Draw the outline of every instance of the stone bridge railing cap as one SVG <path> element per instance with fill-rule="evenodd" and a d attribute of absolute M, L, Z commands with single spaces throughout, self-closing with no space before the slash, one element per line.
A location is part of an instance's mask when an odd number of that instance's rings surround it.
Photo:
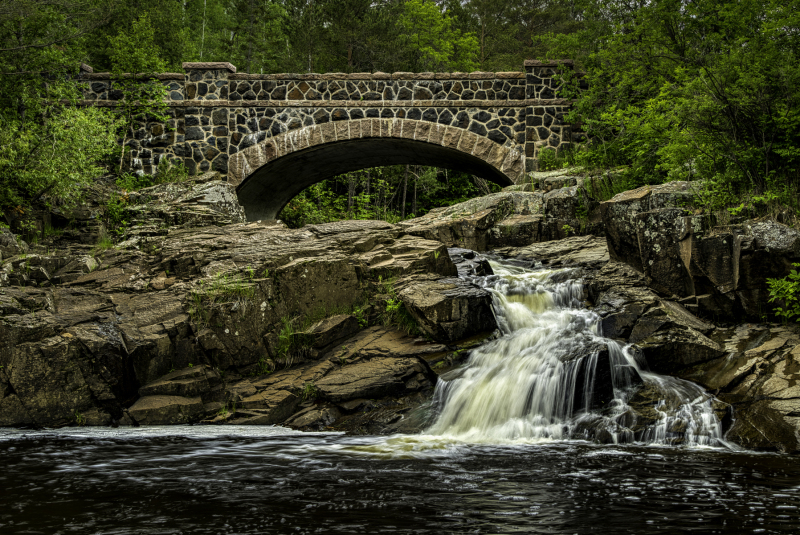
<path fill-rule="evenodd" d="M 206 69 L 207 70 L 211 70 L 226 69 L 231 72 L 235 73 L 237 68 L 228 62 L 184 62 L 181 67 L 185 70 L 193 69 L 198 70 Z"/>

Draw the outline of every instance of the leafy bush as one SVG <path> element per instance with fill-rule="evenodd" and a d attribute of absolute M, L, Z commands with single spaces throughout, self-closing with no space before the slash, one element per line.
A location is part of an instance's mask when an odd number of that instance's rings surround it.
<path fill-rule="evenodd" d="M 767 282 L 769 289 L 770 297 L 769 302 L 775 302 L 782 303 L 783 307 L 776 307 L 775 314 L 788 320 L 796 316 L 798 317 L 797 321 L 800 322 L 800 271 L 793 269 L 788 276 L 782 279 L 768 278 Z M 800 268 L 800 263 L 795 263 L 792 267 Z"/>
<path fill-rule="evenodd" d="M 19 121 L 0 119 L 0 208 L 7 209 L 18 206 L 23 212 L 35 202 L 57 200 L 63 205 L 73 205 L 81 198 L 83 191 L 93 178 L 103 174 L 104 170 L 98 162 L 117 148 L 115 134 L 120 121 L 102 108 L 66 108 L 54 110 L 37 123 L 23 123 Z"/>

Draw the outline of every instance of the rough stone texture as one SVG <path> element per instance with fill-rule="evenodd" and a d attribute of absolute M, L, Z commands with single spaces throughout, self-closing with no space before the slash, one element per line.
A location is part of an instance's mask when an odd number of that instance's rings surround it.
<path fill-rule="evenodd" d="M 125 208 L 125 218 L 138 228 L 133 230 L 133 236 L 164 233 L 164 226 L 199 227 L 211 225 L 224 225 L 232 223 L 240 223 L 246 220 L 245 213 L 238 201 L 235 189 L 232 185 L 219 180 L 219 172 L 208 172 L 193 180 L 180 183 L 165 183 L 140 190 L 128 194 L 129 205 Z"/>
<path fill-rule="evenodd" d="M 200 397 L 190 398 L 186 397 L 163 395 L 149 395 L 141 398 L 132 406 L 128 410 L 128 414 L 140 425 L 162 425 L 191 423 L 200 419 L 205 414 Z"/>
<path fill-rule="evenodd" d="M 565 238 L 569 235 L 601 234 L 602 226 L 591 217 L 594 202 L 580 186 L 551 191 L 546 194 L 522 191 L 504 191 L 477 198 L 445 208 L 434 209 L 424 216 L 399 223 L 410 234 L 441 241 L 451 247 L 460 247 L 481 251 L 512 247 L 523 247 L 533 243 Z"/>
<path fill-rule="evenodd" d="M 783 278 L 789 273 L 792 263 L 800 261 L 800 231 L 772 221 L 749 221 L 739 225 L 711 229 L 705 217 L 691 214 L 686 207 L 692 205 L 693 197 L 690 183 L 675 182 L 659 186 L 641 188 L 620 194 L 600 205 L 611 259 L 625 263 L 643 274 L 648 285 L 663 295 L 681 299 L 684 304 L 707 317 L 737 319 L 741 317 L 758 318 L 779 305 L 770 302 L 766 279 Z"/>
<path fill-rule="evenodd" d="M 515 179 L 535 167 L 538 150 L 545 147 L 562 150 L 585 137 L 564 121 L 572 102 L 561 98 L 565 70 L 572 68 L 571 64 L 549 64 L 526 65 L 525 72 L 473 73 L 385 73 L 275 74 L 266 75 L 238 73 L 233 65 L 223 62 L 183 63 L 186 74 L 160 74 L 155 76 L 166 88 L 170 119 L 166 125 L 154 122 L 143 123 L 125 143 L 131 152 L 130 168 L 153 174 L 165 162 L 182 162 L 192 171 L 216 170 L 226 175 L 232 169 L 237 185 L 248 175 L 235 174 L 242 169 L 240 151 L 305 127 L 331 125 L 338 122 L 362 132 L 364 119 L 408 119 L 425 123 L 418 131 L 429 130 L 433 125 L 448 126 L 480 137 L 483 158 L 503 147 L 516 153 L 513 165 L 501 161 L 509 170 L 497 169 Z M 86 105 L 115 107 L 122 95 L 110 73 L 95 73 L 88 68 L 81 71 L 79 82 Z M 459 150 L 471 153 L 474 145 Z"/>
<path fill-rule="evenodd" d="M 10 230 L 6 228 L 0 228 L 0 260 L 11 257 L 16 256 L 20 254 L 27 253 L 28 247 L 26 243 L 20 239 L 19 241 L 14 234 L 12 234 Z"/>
<path fill-rule="evenodd" d="M 330 347 L 333 344 L 358 332 L 362 328 L 355 316 L 342 314 L 320 320 L 305 331 L 302 335 L 309 337 L 313 340 L 312 344 L 314 348 L 319 349 Z"/>
<path fill-rule="evenodd" d="M 606 264 L 609 259 L 608 251 L 605 239 L 594 236 L 576 236 L 559 240 L 533 244 L 522 247 L 510 247 L 496 249 L 496 253 L 504 257 L 533 262 L 531 266 L 569 266 L 573 265 L 590 266 L 597 266 Z"/>
<path fill-rule="evenodd" d="M 362 327 L 352 315 L 318 324 L 309 333 L 318 347 L 282 349 L 278 336 L 285 318 L 301 319 L 320 310 L 365 304 L 365 318 L 374 324 L 385 298 L 379 296 L 379 278 L 452 277 L 458 273 L 443 244 L 405 234 L 399 227 L 378 221 L 358 221 L 316 225 L 294 230 L 268 222 L 192 228 L 189 221 L 181 227 L 166 227 L 163 235 L 141 236 L 90 258 L 78 254 L 16 256 L 2 262 L 0 273 L 24 273 L 26 260 L 31 270 L 24 286 L 0 287 L 0 425 L 145 424 L 194 421 L 212 415 L 234 401 L 251 414 L 236 416 L 252 424 L 281 422 L 297 411 L 306 378 L 289 390 L 279 389 L 265 398 L 257 392 L 236 398 L 230 379 L 294 365 L 314 365 L 327 349 Z M 395 354 L 412 360 L 425 351 L 412 339 L 407 340 L 408 349 Z M 166 204 L 185 197 L 186 191 L 159 190 Z M 70 277 L 54 276 L 66 270 Z"/>
<path fill-rule="evenodd" d="M 498 327 L 492 307 L 492 297 L 488 291 L 460 278 L 447 278 L 436 280 L 422 281 L 418 279 L 405 286 L 398 295 L 408 311 L 417 322 L 421 331 L 438 342 L 451 343 L 469 337 L 493 331 Z"/>

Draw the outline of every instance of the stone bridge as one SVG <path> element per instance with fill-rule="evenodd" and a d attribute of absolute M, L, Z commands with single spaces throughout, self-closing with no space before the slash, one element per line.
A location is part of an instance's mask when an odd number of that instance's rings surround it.
<path fill-rule="evenodd" d="M 543 148 L 566 149 L 578 135 L 562 120 L 572 101 L 559 97 L 563 83 L 561 74 L 573 64 L 566 60 L 553 62 L 525 61 L 524 72 L 423 73 L 239 74 L 230 63 L 183 63 L 184 72 L 157 75 L 168 90 L 168 124 L 152 122 L 137 124 L 133 137 L 126 142 L 131 151 L 131 169 L 153 174 L 161 163 L 181 161 L 193 172 L 217 170 L 236 186 L 249 220 L 275 218 L 285 204 L 309 185 L 337 174 L 369 167 L 399 164 L 419 164 L 466 171 L 505 186 L 523 181 L 527 170 L 535 170 L 537 154 Z M 80 78 L 86 105 L 115 107 L 121 95 L 108 73 L 95 73 L 84 64 Z"/>

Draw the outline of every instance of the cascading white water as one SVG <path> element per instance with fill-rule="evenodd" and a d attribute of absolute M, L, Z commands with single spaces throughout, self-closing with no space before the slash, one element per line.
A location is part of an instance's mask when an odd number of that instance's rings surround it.
<path fill-rule="evenodd" d="M 530 270 L 492 262 L 495 275 L 473 279 L 493 293 L 495 311 L 503 336 L 473 351 L 464 367 L 442 376 L 434 395 L 435 420 L 426 433 L 472 442 L 522 441 L 552 439 L 584 438 L 614 443 L 627 442 L 698 445 L 725 445 L 720 422 L 713 409 L 713 398 L 696 385 L 676 378 L 661 376 L 646 371 L 632 349 L 602 336 L 598 314 L 584 308 L 582 283 L 569 279 L 570 270 Z"/>

